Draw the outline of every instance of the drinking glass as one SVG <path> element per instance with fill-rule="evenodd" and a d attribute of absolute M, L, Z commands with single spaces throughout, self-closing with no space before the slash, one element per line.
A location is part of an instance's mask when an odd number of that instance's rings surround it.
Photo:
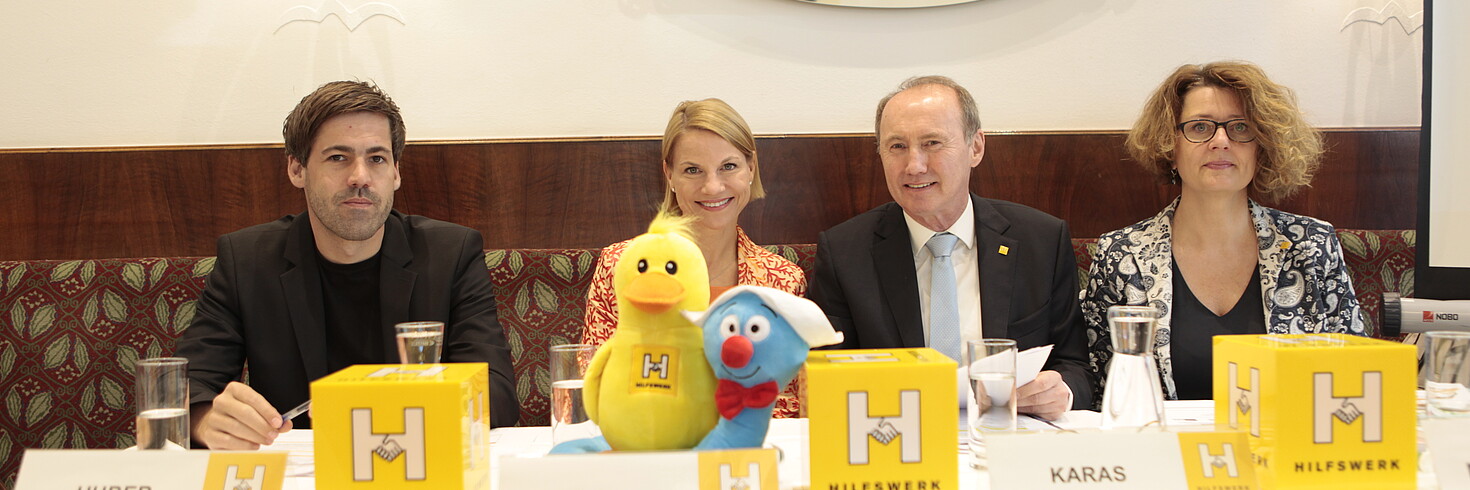
<path fill-rule="evenodd" d="M 1463 417 L 1470 416 L 1470 389 L 1467 389 L 1467 381 L 1470 381 L 1470 332 L 1433 331 L 1425 333 L 1429 340 L 1425 381 L 1427 408 L 1430 416 L 1439 417 Z"/>
<path fill-rule="evenodd" d="M 1103 398 L 1101 428 L 1106 429 L 1121 428 L 1164 427 L 1164 405 L 1159 372 L 1153 354 L 1158 311 L 1152 306 L 1111 306 L 1107 311 L 1113 355 L 1109 363 Z"/>
<path fill-rule="evenodd" d="M 600 431 L 587 415 L 583 399 L 584 374 L 596 350 L 595 346 L 584 344 L 562 344 L 551 346 L 549 360 L 552 398 L 551 422 L 553 445 L 567 441 L 595 437 L 601 435 Z"/>
<path fill-rule="evenodd" d="M 439 362 L 443 345 L 444 327 L 443 322 L 428 321 L 399 323 L 395 325 L 397 345 L 401 364 L 431 364 Z"/>
<path fill-rule="evenodd" d="M 1008 339 L 982 339 L 967 342 L 966 360 L 972 396 L 968 401 L 967 415 L 969 432 L 970 467 L 982 469 L 988 467 L 985 440 L 993 435 L 1013 433 L 1016 428 L 1017 409 L 1016 388 L 1016 364 L 1017 350 L 1015 341 Z"/>
<path fill-rule="evenodd" d="M 136 362 L 135 378 L 136 428 L 136 441 L 138 449 L 187 449 L 190 445 L 188 403 L 188 361 L 183 358 L 172 357 L 168 358 L 148 358 Z"/>

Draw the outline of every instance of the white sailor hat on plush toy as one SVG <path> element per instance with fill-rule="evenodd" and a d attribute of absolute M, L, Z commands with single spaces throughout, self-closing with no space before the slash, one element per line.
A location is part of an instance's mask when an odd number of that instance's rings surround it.
<path fill-rule="evenodd" d="M 842 333 L 835 331 L 823 311 L 813 302 L 781 290 L 767 287 L 746 285 L 737 285 L 727 290 L 712 301 L 708 310 L 697 312 L 685 311 L 683 315 L 696 325 L 703 325 L 709 314 L 718 306 L 744 292 L 754 293 L 766 305 L 787 321 L 802 340 L 812 348 L 842 343 L 844 337 Z"/>

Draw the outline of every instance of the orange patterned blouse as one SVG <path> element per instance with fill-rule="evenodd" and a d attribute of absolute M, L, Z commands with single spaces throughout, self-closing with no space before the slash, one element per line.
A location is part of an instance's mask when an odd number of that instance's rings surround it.
<path fill-rule="evenodd" d="M 807 288 L 805 273 L 800 267 L 754 243 L 742 230 L 737 226 L 737 280 L 738 284 L 763 286 L 778 289 L 803 297 Z M 604 247 L 597 262 L 588 293 L 583 343 L 599 346 L 612 336 L 618 321 L 617 307 L 612 278 L 615 264 L 632 240 L 627 240 Z M 789 385 L 777 399 L 774 413 L 775 417 L 795 417 L 799 415 L 798 378 Z"/>

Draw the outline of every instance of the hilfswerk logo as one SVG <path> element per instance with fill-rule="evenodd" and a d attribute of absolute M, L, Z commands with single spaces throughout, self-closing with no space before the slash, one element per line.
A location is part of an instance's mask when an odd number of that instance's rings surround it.
<path fill-rule="evenodd" d="M 732 476 L 733 466 L 730 464 L 719 464 L 719 488 L 723 490 L 761 490 L 761 481 L 759 464 L 753 462 L 748 464 L 746 472 L 744 476 Z"/>
<path fill-rule="evenodd" d="M 229 465 L 226 469 L 226 473 L 223 486 L 224 490 L 251 490 L 263 488 L 266 469 L 265 465 L 257 465 L 253 467 L 251 478 L 243 478 L 239 477 L 239 465 Z"/>
<path fill-rule="evenodd" d="M 661 355 L 659 361 L 654 362 L 652 354 L 644 353 L 643 359 L 642 377 L 646 379 L 655 376 L 661 379 L 668 379 L 669 363 L 670 359 L 667 354 Z"/>
<path fill-rule="evenodd" d="M 1208 444 L 1200 443 L 1198 449 L 1204 478 L 1215 478 L 1217 469 L 1224 469 L 1224 474 L 1231 478 L 1238 478 L 1239 476 L 1233 445 L 1229 443 L 1222 444 L 1222 452 L 1218 454 L 1212 452 Z"/>
<path fill-rule="evenodd" d="M 404 480 L 424 480 L 426 476 L 426 456 L 424 407 L 403 408 L 403 431 L 398 433 L 374 432 L 372 425 L 372 408 L 356 408 L 351 411 L 351 420 L 353 475 L 355 481 L 374 481 L 373 459 L 375 456 L 390 463 L 400 457 L 405 458 L 404 467 Z"/>
<path fill-rule="evenodd" d="M 904 463 L 917 463 L 922 461 L 921 441 L 920 390 L 904 390 L 899 392 L 900 406 L 900 413 L 895 415 L 874 417 L 870 415 L 869 393 L 865 391 L 848 392 L 848 426 L 849 464 L 856 465 L 869 464 L 869 437 L 886 446 L 895 439 L 900 439 L 900 460 Z"/>
<path fill-rule="evenodd" d="M 1227 368 L 1227 373 L 1229 393 L 1228 398 L 1231 406 L 1228 410 L 1228 424 L 1231 429 L 1240 429 L 1239 416 L 1243 414 L 1249 415 L 1250 419 L 1249 433 L 1253 436 L 1260 437 L 1260 372 L 1258 368 L 1253 367 L 1249 370 L 1250 384 L 1248 389 L 1239 387 L 1238 367 L 1235 362 L 1229 362 Z"/>
<path fill-rule="evenodd" d="M 1362 420 L 1361 437 L 1362 442 L 1381 442 L 1383 438 L 1383 427 L 1382 372 L 1370 371 L 1361 374 L 1362 385 L 1359 396 L 1337 396 L 1333 386 L 1334 372 L 1318 372 L 1313 374 L 1313 430 L 1314 442 L 1320 444 L 1329 444 L 1334 442 L 1334 418 L 1349 426 Z"/>

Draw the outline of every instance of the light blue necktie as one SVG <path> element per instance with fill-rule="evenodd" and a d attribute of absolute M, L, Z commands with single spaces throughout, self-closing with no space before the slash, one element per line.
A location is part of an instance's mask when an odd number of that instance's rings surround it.
<path fill-rule="evenodd" d="M 961 339 L 955 273 L 951 258 L 951 253 L 959 237 L 947 232 L 934 235 L 925 245 L 934 258 L 931 265 L 931 280 L 929 308 L 930 328 L 930 346 L 960 363 L 961 361 Z"/>

